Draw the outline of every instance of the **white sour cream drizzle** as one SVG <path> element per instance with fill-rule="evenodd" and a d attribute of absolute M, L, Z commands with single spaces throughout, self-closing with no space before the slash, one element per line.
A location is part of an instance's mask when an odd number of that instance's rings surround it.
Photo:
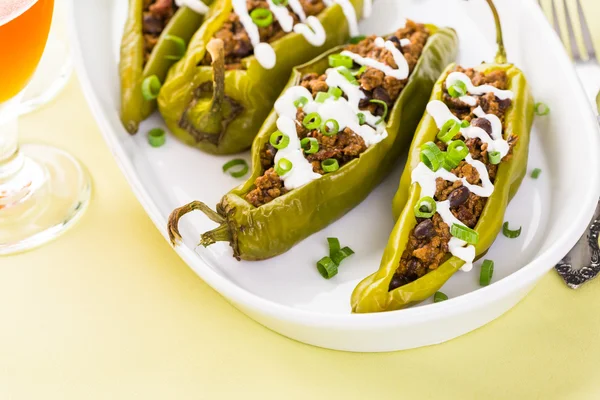
<path fill-rule="evenodd" d="M 468 93 L 476 95 L 482 95 L 491 92 L 501 100 L 509 99 L 513 99 L 513 92 L 509 90 L 502 90 L 490 85 L 486 85 L 474 86 L 470 78 L 465 74 L 461 72 L 451 72 L 446 79 L 446 86 L 447 88 L 453 85 L 459 80 L 465 84 Z M 477 103 L 476 97 L 466 95 L 458 98 L 469 106 L 475 106 Z"/>
<path fill-rule="evenodd" d="M 465 178 L 459 178 L 454 174 L 442 168 L 435 172 L 431 170 L 422 162 L 411 172 L 411 179 L 413 183 L 418 183 L 421 189 L 420 196 L 434 198 L 436 190 L 436 179 L 441 178 L 452 183 L 458 180 L 473 193 L 480 197 L 490 197 L 495 189 L 491 181 L 485 164 L 480 161 L 474 160 L 470 154 L 466 156 L 465 161 L 476 169 L 481 181 L 481 185 L 470 184 Z M 488 145 L 488 151 L 499 151 L 502 158 L 509 152 L 509 144 L 503 137 L 501 120 L 493 114 L 485 114 L 481 107 L 477 107 L 473 112 L 477 117 L 486 119 L 490 122 L 492 129 L 491 135 L 479 127 L 470 126 L 465 128 L 461 127 L 460 132 L 465 139 L 472 138 L 477 138 Z M 447 77 L 446 86 L 450 86 L 458 80 L 464 81 L 470 93 L 481 94 L 492 92 L 500 99 L 513 99 L 513 93 L 508 90 L 500 90 L 490 85 L 473 86 L 470 80 L 465 74 L 454 72 Z M 456 237 L 452 237 L 449 242 L 449 250 L 452 255 L 466 262 L 461 270 L 470 272 L 476 254 L 475 247 Z M 445 103 L 434 99 L 427 106 L 427 111 L 434 120 L 439 129 L 449 120 L 454 120 L 460 123 L 459 119 L 451 113 Z M 451 213 L 449 200 L 436 202 L 436 211 L 445 223 L 450 227 L 454 224 L 466 226 Z"/>
<path fill-rule="evenodd" d="M 284 32 L 288 33 L 292 31 L 302 35 L 312 45 L 317 47 L 323 45 L 326 40 L 326 33 L 322 24 L 318 18 L 313 16 L 307 17 L 299 0 L 289 0 L 288 3 L 293 12 L 297 15 L 301 22 L 295 25 L 293 17 L 290 14 L 286 6 L 281 5 L 277 5 L 271 0 L 267 0 L 270 10 Z M 238 15 L 241 23 L 246 31 L 254 49 L 254 54 L 258 62 L 266 69 L 272 69 L 276 64 L 276 53 L 270 44 L 266 43 L 261 43 L 260 39 L 259 28 L 253 21 L 247 9 L 247 4 L 246 0 L 232 0 L 234 12 Z M 340 5 L 348 21 L 351 36 L 358 36 L 358 23 L 356 13 L 352 4 L 349 0 L 324 0 L 327 7 L 335 3 Z M 176 2 L 186 3 L 204 4 L 197 0 L 176 0 Z M 365 0 L 365 10 L 369 2 L 369 10 L 371 0 Z"/>
<path fill-rule="evenodd" d="M 372 67 L 381 71 L 386 75 L 399 80 L 407 79 L 409 72 L 409 66 L 402 52 L 396 47 L 394 43 L 390 41 L 385 41 L 382 37 L 377 37 L 374 44 L 378 47 L 384 48 L 391 52 L 395 62 L 397 64 L 397 68 L 395 69 L 379 61 L 372 59 L 363 57 L 350 51 L 343 51 L 340 53 L 344 56 L 350 57 L 354 62 L 362 66 Z"/>
<path fill-rule="evenodd" d="M 184 6 L 189 8 L 196 13 L 204 15 L 205 14 L 209 11 L 209 7 L 201 1 L 199 0 L 175 0 L 175 4 L 179 7 L 184 7 Z"/>
<path fill-rule="evenodd" d="M 304 156 L 297 134 L 295 123 L 297 109 L 293 102 L 303 97 L 310 101 L 302 108 L 306 115 L 315 112 L 319 114 L 323 122 L 332 119 L 338 121 L 340 132 L 347 127 L 362 137 L 367 147 L 380 142 L 388 136 L 385 122 L 377 123 L 381 118 L 372 114 L 368 110 L 359 110 L 359 103 L 365 96 L 358 86 L 351 83 L 335 69 L 331 68 L 326 72 L 327 76 L 326 82 L 329 87 L 336 87 L 342 90 L 348 98 L 341 97 L 337 99 L 330 97 L 322 103 L 314 101 L 311 92 L 302 86 L 294 86 L 285 91 L 275 104 L 275 109 L 278 115 L 277 126 L 280 131 L 290 137 L 290 144 L 285 148 L 277 151 L 275 159 L 276 164 L 282 157 L 290 160 L 293 168 L 281 178 L 284 182 L 285 187 L 289 190 L 298 188 L 322 176 L 313 172 L 312 166 Z M 360 125 L 357 113 L 364 113 L 366 124 Z"/>

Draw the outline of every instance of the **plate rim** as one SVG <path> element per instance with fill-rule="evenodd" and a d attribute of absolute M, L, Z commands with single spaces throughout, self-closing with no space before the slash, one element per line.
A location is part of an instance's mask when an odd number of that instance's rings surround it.
<path fill-rule="evenodd" d="M 202 257 L 183 244 L 174 247 L 175 251 L 199 277 L 220 295 L 237 306 L 243 306 L 279 320 L 303 325 L 328 327 L 334 329 L 375 330 L 389 326 L 409 325 L 438 319 L 441 315 L 448 317 L 485 306 L 533 283 L 553 267 L 575 244 L 588 225 L 600 195 L 600 158 L 591 158 L 590 188 L 583 204 L 578 210 L 569 228 L 564 231 L 553 244 L 517 271 L 490 285 L 450 299 L 444 302 L 429 304 L 418 307 L 381 313 L 359 314 L 336 314 L 296 308 L 261 297 L 223 277 L 211 268 Z M 167 222 L 141 181 L 130 159 L 125 152 L 110 122 L 105 116 L 84 64 L 75 16 L 75 0 L 68 0 L 68 29 L 78 78 L 91 112 L 112 155 L 138 200 L 165 240 L 169 241 L 166 226 Z M 600 128 L 576 72 L 574 64 L 570 60 L 558 36 L 547 21 L 539 7 L 531 1 L 520 2 L 548 39 L 549 48 L 557 48 L 563 55 L 559 60 L 559 68 L 565 73 L 562 77 L 575 87 L 578 94 L 575 100 L 590 117 L 579 121 L 587 126 L 580 130 L 586 134 L 586 144 L 600 150 Z M 504 290 L 508 286 L 512 289 Z"/>

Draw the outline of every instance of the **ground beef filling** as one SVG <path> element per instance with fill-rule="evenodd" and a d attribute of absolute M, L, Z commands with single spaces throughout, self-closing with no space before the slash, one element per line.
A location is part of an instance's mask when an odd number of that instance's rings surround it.
<path fill-rule="evenodd" d="M 142 26 L 144 41 L 145 57 L 144 61 L 145 63 L 149 60 L 151 53 L 158 41 L 160 35 L 170 20 L 178 7 L 174 4 L 174 0 L 144 0 L 144 5 L 142 22 Z"/>
<path fill-rule="evenodd" d="M 448 244 L 451 237 L 448 225 L 444 223 L 438 213 L 430 219 L 417 219 L 417 224 L 410 234 L 407 246 L 401 258 L 400 264 L 389 286 L 391 290 L 414 281 L 434 269 L 450 257 Z M 435 201 L 449 200 L 452 214 L 470 228 L 474 228 L 483 210 L 487 200 L 472 193 L 458 181 L 453 183 L 438 177 L 436 184 Z M 505 113 L 512 100 L 500 100 L 491 93 L 478 97 L 478 105 L 470 106 L 451 96 L 444 89 L 443 100 L 449 107 L 451 112 L 459 118 L 468 120 L 473 126 L 477 126 L 491 134 L 491 124 L 485 119 L 476 117 L 473 112 L 479 105 L 487 113 L 497 115 L 504 124 Z M 508 77 L 504 71 L 495 71 L 484 75 L 471 69 L 463 69 L 457 66 L 456 70 L 465 73 L 475 85 L 489 84 L 501 89 L 507 89 Z M 468 139 L 466 143 L 473 158 L 486 164 L 491 181 L 494 182 L 498 166 L 488 163 L 487 146 L 478 139 Z M 470 164 L 463 161 L 452 172 L 459 177 L 465 177 L 470 184 L 481 184 L 479 174 Z M 509 160 L 517 137 L 513 135 L 508 139 L 510 147 L 509 153 L 501 162 Z M 446 150 L 446 145 L 439 141 L 435 143 L 443 150 Z M 458 134 L 455 139 L 461 138 Z"/>
<path fill-rule="evenodd" d="M 318 130 L 308 130 L 301 124 L 306 114 L 299 107 L 296 119 L 296 127 L 299 138 L 311 137 L 316 138 L 319 144 L 319 151 L 313 154 L 305 154 L 306 159 L 312 164 L 314 172 L 324 174 L 321 164 L 324 160 L 332 158 L 337 160 L 340 167 L 361 155 L 367 148 L 362 137 L 347 128 L 333 136 L 325 136 Z M 385 75 L 380 71 L 368 67 L 358 78 L 362 91 L 367 95 L 367 99 L 360 105 L 361 109 L 370 111 L 375 115 L 383 116 L 384 106 L 370 103 L 369 100 L 376 99 L 386 102 L 390 110 L 408 80 L 399 80 Z M 287 192 L 282 181 L 273 168 L 276 149 L 268 142 L 261 153 L 261 163 L 265 173 L 255 181 L 255 188 L 246 195 L 246 200 L 256 207 L 263 205 Z M 424 25 L 408 21 L 405 28 L 401 29 L 387 39 L 396 43 L 397 47 L 402 50 L 408 62 L 410 73 L 414 68 L 430 34 Z M 388 50 L 375 47 L 374 42 L 377 36 L 371 36 L 355 45 L 348 45 L 346 49 L 365 57 L 372 58 L 397 68 L 392 56 Z M 326 74 L 320 75 L 311 73 L 302 77 L 300 85 L 310 90 L 314 97 L 319 92 L 327 92 L 329 88 L 326 82 Z M 399 41 L 404 38 L 409 39 L 412 43 L 401 48 Z"/>
<path fill-rule="evenodd" d="M 241 60 L 253 54 L 253 47 L 250 39 L 240 20 L 238 15 L 232 12 L 228 19 L 214 36 L 216 38 L 222 39 L 224 43 L 225 59 L 226 69 L 241 69 Z M 259 31 L 261 42 L 272 42 L 282 37 L 287 34 L 282 29 L 276 18 L 274 18 L 274 22 L 267 27 L 259 27 Z M 305 12 L 306 16 L 316 16 L 326 7 L 323 0 L 299 0 Z M 258 8 L 269 9 L 268 1 L 264 0 L 247 0 L 247 6 L 249 13 Z M 210 65 L 212 61 L 208 52 L 200 65 Z M 288 6 L 289 13 L 293 18 L 295 24 L 300 22 L 296 14 L 293 13 L 291 7 Z"/>

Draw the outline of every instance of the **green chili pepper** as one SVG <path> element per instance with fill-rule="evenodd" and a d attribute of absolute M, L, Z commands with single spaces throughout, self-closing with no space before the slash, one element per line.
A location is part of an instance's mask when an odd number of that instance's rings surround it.
<path fill-rule="evenodd" d="M 223 62 L 215 62 L 215 56 L 211 66 L 197 65 L 203 60 L 214 35 L 228 19 L 232 11 L 232 0 L 215 0 L 205 22 L 191 40 L 185 57 L 171 69 L 158 99 L 159 109 L 172 133 L 186 144 L 214 154 L 230 154 L 242 151 L 249 147 L 288 79 L 293 68 L 312 59 L 321 53 L 346 42 L 349 37 L 348 23 L 339 4 L 335 4 L 322 11 L 318 16 L 326 32 L 326 41 L 323 46 L 317 47 L 309 44 L 301 34 L 290 33 L 271 43 L 278 59 L 273 69 L 264 69 L 252 55 L 241 60 L 242 68 L 225 70 Z M 351 0 L 360 17 L 363 7 L 363 0 Z"/>
<path fill-rule="evenodd" d="M 147 118 L 156 108 L 156 100 L 147 101 L 143 97 L 141 88 L 143 80 L 147 77 L 155 75 L 163 82 L 169 69 L 176 62 L 167 56 L 177 55 L 180 50 L 175 42 L 168 39 L 168 35 L 179 38 L 187 42 L 200 26 L 204 18 L 203 16 L 186 7 L 178 9 L 165 28 L 153 50 L 148 62 L 144 65 L 145 55 L 143 29 L 143 0 L 130 0 L 128 14 L 122 39 L 120 59 L 121 101 L 121 119 L 124 126 L 129 133 L 133 134 L 137 132 L 140 122 Z M 213 0 L 203 0 L 208 5 Z"/>
<path fill-rule="evenodd" d="M 464 261 L 456 257 L 451 257 L 434 270 L 414 281 L 389 291 L 389 285 L 398 267 L 412 230 L 417 224 L 414 213 L 414 208 L 420 198 L 420 188 L 418 184 L 411 184 L 411 173 L 420 161 L 420 149 L 424 143 L 435 140 L 438 129 L 432 117 L 426 114 L 421 121 L 414 138 L 398 191 L 394 199 L 394 210 L 397 220 L 382 258 L 380 269 L 359 283 L 353 292 L 351 301 L 353 312 L 359 313 L 385 311 L 399 309 L 433 296 L 452 275 L 464 265 Z M 505 138 L 514 133 L 518 138 L 510 160 L 500 163 L 494 183 L 496 189 L 489 198 L 474 230 L 478 233 L 479 239 L 475 247 L 477 257 L 481 257 L 491 245 L 502 228 L 504 212 L 509 202 L 516 192 L 527 171 L 527 164 L 529 137 L 534 115 L 534 103 L 524 74 L 513 65 L 507 63 L 498 19 L 495 14 L 498 33 L 499 50 L 495 63 L 478 65 L 475 69 L 484 73 L 500 70 L 507 72 L 509 82 L 508 87 L 514 94 L 513 102 L 505 115 Z M 444 80 L 456 65 L 450 65 L 437 82 L 431 96 L 431 100 L 442 100 Z"/>
<path fill-rule="evenodd" d="M 409 144 L 428 100 L 428 96 L 435 81 L 445 66 L 456 57 L 458 41 L 455 31 L 427 25 L 431 35 L 416 66 L 390 112 L 387 124 L 388 137 L 369 148 L 357 158 L 330 173 L 257 208 L 246 201 L 244 197 L 253 187 L 255 179 L 263 174 L 260 158 L 261 151 L 269 140 L 272 133 L 276 131 L 277 114 L 272 111 L 255 140 L 252 148 L 253 172 L 247 181 L 224 196 L 214 212 L 201 202 L 193 202 L 174 211 L 169 219 L 169 232 L 173 243 L 179 240 L 178 221 L 183 215 L 194 210 L 200 210 L 221 226 L 202 235 L 200 243 L 206 247 L 218 241 L 229 241 L 236 258 L 247 260 L 262 260 L 284 253 L 301 240 L 322 229 L 345 214 L 365 199 L 368 195 L 394 167 L 399 157 Z M 313 72 L 321 75 L 328 67 L 328 55 L 339 53 L 344 48 L 337 48 L 328 52 L 311 62 L 295 69 L 287 87 L 298 85 L 303 75 Z"/>

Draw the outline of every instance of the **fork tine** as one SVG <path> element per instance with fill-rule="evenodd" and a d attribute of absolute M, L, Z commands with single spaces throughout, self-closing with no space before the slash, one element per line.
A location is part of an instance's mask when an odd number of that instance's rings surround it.
<path fill-rule="evenodd" d="M 581 22 L 582 35 L 582 39 L 589 57 L 589 59 L 594 59 L 598 60 L 598 52 L 594 45 L 588 23 L 587 22 L 586 17 L 583 11 L 580 0 L 576 0 L 577 13 Z"/>
<path fill-rule="evenodd" d="M 570 57 L 572 57 L 572 53 L 571 46 L 565 14 L 563 0 L 552 0 L 552 6 L 554 18 L 554 25 L 555 29 L 561 38 L 566 50 Z"/>
<path fill-rule="evenodd" d="M 563 4 L 568 34 L 571 45 L 571 51 L 573 59 L 577 61 L 583 60 L 584 61 L 588 61 L 588 55 L 583 43 L 580 20 L 578 12 L 571 12 L 569 5 L 576 6 L 574 2 L 576 0 L 571 0 L 567 4 L 567 0 L 563 0 Z"/>

